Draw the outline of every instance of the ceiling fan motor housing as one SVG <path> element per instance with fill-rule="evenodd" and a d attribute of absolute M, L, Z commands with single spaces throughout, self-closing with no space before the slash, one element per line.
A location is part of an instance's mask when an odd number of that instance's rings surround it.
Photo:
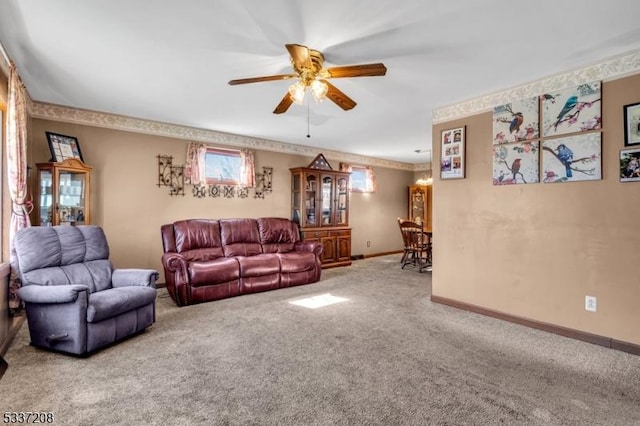
<path fill-rule="evenodd" d="M 323 54 L 319 51 L 312 49 L 308 49 L 309 55 L 309 61 L 305 64 L 301 66 L 298 66 L 293 59 L 293 57 L 291 61 L 294 71 L 298 74 L 305 85 L 309 85 L 311 82 L 319 76 L 320 72 L 323 68 L 324 60 Z M 305 65 L 310 65 L 310 67 L 305 66 Z"/>

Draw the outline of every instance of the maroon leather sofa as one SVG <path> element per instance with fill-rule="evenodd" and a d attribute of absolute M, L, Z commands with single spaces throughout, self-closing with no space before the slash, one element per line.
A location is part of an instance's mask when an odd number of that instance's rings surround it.
<path fill-rule="evenodd" d="M 279 218 L 260 218 L 256 219 L 193 219 L 180 221 L 160 226 L 164 253 L 162 257 L 166 284 L 169 294 L 178 306 L 190 305 L 239 295 L 316 282 L 320 280 L 322 246 L 319 242 L 301 241 L 298 225 L 289 219 Z"/>

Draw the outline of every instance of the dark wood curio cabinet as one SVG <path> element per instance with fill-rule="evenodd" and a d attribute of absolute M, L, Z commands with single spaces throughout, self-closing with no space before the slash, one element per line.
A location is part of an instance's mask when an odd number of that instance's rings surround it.
<path fill-rule="evenodd" d="M 350 174 L 346 172 L 333 171 L 323 155 L 319 154 L 308 167 L 291 168 L 291 218 L 299 224 L 302 239 L 320 241 L 324 248 L 322 258 L 322 268 L 351 265 L 351 230 L 349 226 L 349 191 L 348 187 Z"/>

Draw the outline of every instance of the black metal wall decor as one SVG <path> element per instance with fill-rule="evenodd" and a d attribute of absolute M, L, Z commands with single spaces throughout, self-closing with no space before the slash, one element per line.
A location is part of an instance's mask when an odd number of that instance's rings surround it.
<path fill-rule="evenodd" d="M 263 171 L 262 176 L 263 189 L 265 193 L 271 193 L 272 191 L 272 185 L 273 167 L 262 167 Z"/>
<path fill-rule="evenodd" d="M 158 155 L 158 186 L 166 186 L 170 187 L 169 194 L 171 196 L 185 195 L 184 188 L 184 165 L 176 166 L 172 164 L 173 157 L 169 155 Z"/>
<path fill-rule="evenodd" d="M 263 172 L 264 173 L 256 174 L 254 198 L 264 199 L 265 195 L 272 192 L 272 185 L 273 167 L 268 167 L 262 166 Z"/>
<path fill-rule="evenodd" d="M 192 193 L 193 197 L 198 198 L 203 198 L 206 196 L 207 192 L 207 187 L 202 185 L 194 185 L 192 189 Z"/>
<path fill-rule="evenodd" d="M 248 196 L 249 189 L 247 187 L 241 186 L 243 187 L 237 187 L 237 197 L 240 198 L 247 198 Z"/>
<path fill-rule="evenodd" d="M 171 196 L 185 195 L 184 171 L 185 165 L 173 165 L 173 156 L 161 154 L 157 156 L 158 162 L 158 187 L 165 186 L 170 187 L 169 194 Z M 192 189 L 192 196 L 195 198 L 204 198 L 208 196 L 214 198 L 224 197 L 225 198 L 247 198 L 249 195 L 249 188 L 244 186 L 216 185 L 194 185 Z M 272 187 L 273 167 L 268 167 L 262 166 L 262 173 L 256 173 L 255 177 L 254 198 L 264 199 L 266 194 L 272 193 Z"/>

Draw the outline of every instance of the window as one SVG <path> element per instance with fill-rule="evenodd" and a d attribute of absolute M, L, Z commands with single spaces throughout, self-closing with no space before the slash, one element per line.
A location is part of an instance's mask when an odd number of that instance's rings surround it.
<path fill-rule="evenodd" d="M 352 166 L 352 169 L 350 178 L 351 190 L 357 192 L 366 192 L 367 185 L 366 183 L 367 177 L 365 168 L 357 166 Z"/>
<path fill-rule="evenodd" d="M 242 156 L 240 151 L 228 150 L 224 150 L 216 148 L 207 148 L 205 156 L 205 175 L 207 184 L 221 184 L 238 185 L 242 180 L 241 175 L 243 164 Z"/>
<path fill-rule="evenodd" d="M 370 167 L 356 166 L 351 166 L 350 187 L 352 192 L 364 192 L 362 193 L 376 192 L 376 187 L 375 176 L 372 169 Z"/>

